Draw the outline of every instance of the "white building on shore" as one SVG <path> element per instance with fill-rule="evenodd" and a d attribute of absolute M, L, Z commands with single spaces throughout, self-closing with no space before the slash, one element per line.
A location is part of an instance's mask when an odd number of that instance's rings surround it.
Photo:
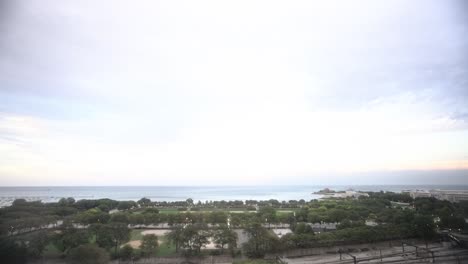
<path fill-rule="evenodd" d="M 468 191 L 464 190 L 431 190 L 427 191 L 423 190 L 415 190 L 413 191 L 409 191 L 410 196 L 413 198 L 428 197 L 432 197 L 441 200 L 446 200 L 452 202 L 468 201 Z"/>

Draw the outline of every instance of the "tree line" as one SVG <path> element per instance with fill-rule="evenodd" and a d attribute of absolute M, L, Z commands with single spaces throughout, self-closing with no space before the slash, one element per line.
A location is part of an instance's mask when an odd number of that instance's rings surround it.
<path fill-rule="evenodd" d="M 150 225 L 164 223 L 172 227 L 171 231 L 167 236 L 168 242 L 173 244 L 179 254 L 194 255 L 203 253 L 201 249 L 212 242 L 218 247 L 217 253 L 244 254 L 250 257 L 260 257 L 270 252 L 278 252 L 289 249 L 333 245 L 344 243 L 364 243 L 394 239 L 417 238 L 429 240 L 436 236 L 436 230 L 447 228 L 464 231 L 467 227 L 464 219 L 468 216 L 468 202 L 452 203 L 431 198 L 422 198 L 412 199 L 409 195 L 386 192 L 377 192 L 358 199 L 332 199 L 304 201 L 244 201 L 196 203 L 192 199 L 176 202 L 154 202 L 144 197 L 138 201 L 117 201 L 109 199 L 85 200 L 76 201 L 72 198 L 64 198 L 55 203 L 29 202 L 22 199 L 15 200 L 11 206 L 0 208 L 0 259 L 13 260 L 6 263 L 40 257 L 46 248 L 52 245 L 70 260 L 91 254 L 95 258 L 105 261 L 111 258 L 130 258 L 148 256 L 157 251 L 159 238 L 153 235 L 144 236 L 139 251 L 124 245 L 130 238 L 131 228 L 140 225 Z M 315 233 L 310 223 L 324 222 L 338 222 L 336 231 Z M 268 229 L 268 224 L 287 224 L 293 232 L 279 238 Z M 237 243 L 239 234 L 237 230 L 242 230 L 247 237 L 247 242 L 241 245 Z M 390 202 L 404 202 L 409 204 L 405 209 L 394 205 Z M 245 208 L 244 212 L 231 213 L 230 208 Z M 163 213 L 168 208 L 177 209 L 169 213 Z M 375 226 L 365 225 L 369 221 L 375 222 Z M 249 207 L 254 207 L 256 212 L 249 212 Z M 45 226 L 49 226 L 48 230 L 39 230 Z M 213 210 L 203 210 L 209 207 Z M 23 236 L 20 231 L 26 232 Z"/>

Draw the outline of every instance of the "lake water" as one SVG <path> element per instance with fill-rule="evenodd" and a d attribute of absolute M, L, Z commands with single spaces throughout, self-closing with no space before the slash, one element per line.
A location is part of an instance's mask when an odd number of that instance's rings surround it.
<path fill-rule="evenodd" d="M 468 185 L 454 185 L 450 186 L 436 185 L 383 185 L 379 186 L 371 185 L 358 185 L 352 186 L 348 185 L 346 186 L 189 186 L 124 186 L 114 187 L 110 186 L 88 187 L 0 187 L 0 206 L 10 205 L 15 199 L 22 198 L 30 201 L 35 200 L 40 200 L 44 202 L 55 202 L 64 197 L 72 197 L 77 200 L 84 199 L 91 199 L 108 198 L 116 200 L 137 200 L 143 197 L 146 197 L 154 201 L 176 201 L 185 200 L 191 197 L 194 201 L 219 200 L 261 200 L 276 199 L 280 201 L 285 200 L 296 200 L 303 199 L 307 201 L 320 198 L 322 196 L 311 194 L 326 187 L 336 190 L 346 190 L 351 188 L 355 190 L 366 191 L 379 191 L 381 190 L 398 192 L 409 189 L 423 189 L 468 190 Z"/>

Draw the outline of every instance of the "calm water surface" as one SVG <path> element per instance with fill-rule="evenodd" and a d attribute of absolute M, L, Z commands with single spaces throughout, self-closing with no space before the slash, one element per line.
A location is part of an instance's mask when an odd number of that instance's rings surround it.
<path fill-rule="evenodd" d="M 11 204 L 15 199 L 22 198 L 29 200 L 40 200 L 44 202 L 55 202 L 64 197 L 72 197 L 77 200 L 82 199 L 91 199 L 108 198 L 116 200 L 137 200 L 143 197 L 147 197 L 154 201 L 178 201 L 190 198 L 196 201 L 217 200 L 261 200 L 276 199 L 280 201 L 285 200 L 296 200 L 303 199 L 307 201 L 321 197 L 312 193 L 326 187 L 336 190 L 346 190 L 351 188 L 355 190 L 368 191 L 381 191 L 379 190 L 399 192 L 408 189 L 421 189 L 425 190 L 434 189 L 447 189 L 468 190 L 468 186 L 458 185 L 454 186 L 432 185 L 384 185 L 380 186 L 372 185 L 357 185 L 353 186 L 347 185 L 345 186 L 195 186 L 127 186 L 111 187 L 113 186 L 83 187 L 0 187 L 0 206 L 5 206 Z"/>

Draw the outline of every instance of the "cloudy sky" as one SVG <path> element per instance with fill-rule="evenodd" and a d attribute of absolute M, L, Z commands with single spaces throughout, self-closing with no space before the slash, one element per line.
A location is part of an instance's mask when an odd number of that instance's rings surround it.
<path fill-rule="evenodd" d="M 114 185 L 341 184 L 413 184 L 468 183 L 468 5 L 463 1 L 253 1 L 88 1 L 7 1 L 0 3 L 0 185 Z"/>

